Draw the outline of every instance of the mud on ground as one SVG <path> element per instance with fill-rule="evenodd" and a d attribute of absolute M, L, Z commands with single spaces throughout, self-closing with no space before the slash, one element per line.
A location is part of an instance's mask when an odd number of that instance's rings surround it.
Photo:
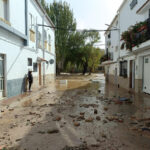
<path fill-rule="evenodd" d="M 139 99 L 141 95 L 134 95 L 110 85 L 105 84 L 104 77 L 102 74 L 95 74 L 91 76 L 71 76 L 67 75 L 58 77 L 56 83 L 38 92 L 33 92 L 27 97 L 16 99 L 16 102 L 10 104 L 6 104 L 1 108 L 0 125 L 0 148 L 16 150 L 150 150 L 150 144 L 149 142 L 150 138 L 150 126 L 149 107 L 142 101 L 146 101 L 149 97 Z M 121 96 L 127 99 L 126 101 L 120 101 Z M 60 80 L 66 80 L 61 84 Z"/>

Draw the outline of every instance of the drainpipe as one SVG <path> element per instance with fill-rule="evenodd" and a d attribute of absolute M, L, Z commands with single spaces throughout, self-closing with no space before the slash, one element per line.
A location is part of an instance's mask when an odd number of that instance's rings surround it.
<path fill-rule="evenodd" d="M 43 57 L 44 61 L 45 59 L 45 53 L 44 40 L 45 40 L 44 37 L 44 19 L 45 17 L 43 15 L 42 20 L 42 43 Z M 45 86 L 45 62 L 43 62 L 43 86 Z"/>
<path fill-rule="evenodd" d="M 118 69 L 117 75 L 117 79 L 116 83 L 119 88 L 118 73 L 120 76 L 120 29 L 121 31 L 120 24 L 120 13 L 118 10 L 117 14 L 118 12 L 118 25 L 119 23 L 118 32 L 118 57 L 117 61 L 118 65 L 117 67 Z"/>
<path fill-rule="evenodd" d="M 24 41 L 24 45 L 27 46 L 29 45 L 29 36 L 27 35 L 29 35 L 28 22 L 28 0 L 25 0 L 25 35 L 27 36 L 27 40 Z"/>
<path fill-rule="evenodd" d="M 37 17 L 36 20 L 36 51 L 38 54 L 38 47 L 40 40 L 39 42 L 39 38 L 38 27 L 39 27 L 37 23 Z"/>

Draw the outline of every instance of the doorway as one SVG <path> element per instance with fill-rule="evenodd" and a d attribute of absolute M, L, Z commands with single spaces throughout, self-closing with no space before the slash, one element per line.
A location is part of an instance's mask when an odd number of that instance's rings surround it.
<path fill-rule="evenodd" d="M 130 60 L 130 88 L 133 89 L 135 88 L 135 61 L 134 60 Z"/>
<path fill-rule="evenodd" d="M 41 85 L 41 63 L 39 63 L 39 85 Z"/>
<path fill-rule="evenodd" d="M 4 55 L 0 54 L 0 99 L 4 97 L 4 88 L 5 90 L 4 83 Z"/>

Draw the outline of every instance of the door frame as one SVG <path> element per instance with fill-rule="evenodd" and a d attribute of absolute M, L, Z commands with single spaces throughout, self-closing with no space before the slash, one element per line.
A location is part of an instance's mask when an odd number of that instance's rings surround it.
<path fill-rule="evenodd" d="M 135 89 L 135 60 L 130 60 L 130 69 L 129 82 L 129 88 L 134 89 Z M 133 71 L 133 69 L 134 69 L 134 70 Z"/>
<path fill-rule="evenodd" d="M 6 57 L 6 54 L 0 53 L 0 55 L 3 55 L 3 64 L 4 70 L 3 69 L 4 73 L 3 81 L 4 79 L 4 84 L 3 97 L 0 98 L 1 99 L 2 99 L 7 96 L 7 75 L 6 77 L 7 73 L 6 71 L 7 71 Z"/>

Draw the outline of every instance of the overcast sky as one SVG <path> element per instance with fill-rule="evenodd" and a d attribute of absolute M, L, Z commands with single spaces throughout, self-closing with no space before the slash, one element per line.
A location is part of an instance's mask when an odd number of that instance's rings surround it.
<path fill-rule="evenodd" d="M 77 28 L 80 29 L 105 29 L 108 27 L 104 25 L 106 24 L 110 24 L 115 15 L 116 15 L 117 11 L 123 0 L 61 0 L 68 2 L 73 10 L 74 14 L 75 19 L 76 17 L 77 23 Z M 104 37 L 104 33 L 101 33 L 101 44 L 104 44 L 105 42 Z M 51 3 L 54 1 L 52 0 L 46 0 L 46 1 Z M 101 45 L 101 48 L 103 48 L 105 47 Z M 100 44 L 99 42 L 98 46 Z M 60 0 L 56 0 L 58 1 Z"/>

